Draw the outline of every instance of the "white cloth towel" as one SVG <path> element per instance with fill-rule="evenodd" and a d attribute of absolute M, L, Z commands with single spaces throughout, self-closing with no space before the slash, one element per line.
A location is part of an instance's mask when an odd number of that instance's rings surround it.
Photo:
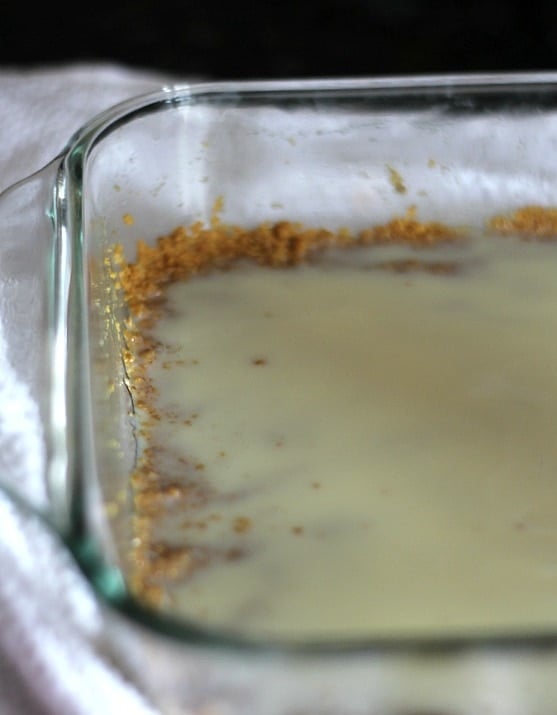
<path fill-rule="evenodd" d="M 0 490 L 0 715 L 108 715 L 124 713 L 128 715 L 155 715 L 156 711 L 111 663 L 103 648 L 103 620 L 98 606 L 86 582 L 64 549 L 38 519 L 16 506 Z M 158 88 L 172 80 L 155 73 L 104 63 L 24 69 L 0 68 L 0 190 L 40 168 L 57 154 L 76 130 L 95 114 L 120 101 Z M 38 489 L 44 458 L 37 407 L 21 383 L 7 357 L 6 344 L 18 335 L 0 333 L 0 473 L 6 478 L 25 480 L 30 489 Z"/>

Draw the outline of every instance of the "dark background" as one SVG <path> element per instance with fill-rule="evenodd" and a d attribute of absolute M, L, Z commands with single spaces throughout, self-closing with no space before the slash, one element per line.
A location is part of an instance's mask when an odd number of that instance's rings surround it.
<path fill-rule="evenodd" d="M 402 74 L 557 69 L 557 0 L 473 0 L 469 2 L 442 2 L 438 0 L 268 0 L 264 2 L 217 0 L 131 0 L 41 4 L 31 9 L 31 5 L 13 0 L 2 4 L 0 15 L 0 64 L 8 67 L 96 60 L 116 62 L 140 68 L 153 68 L 179 75 L 195 75 L 223 79 Z"/>

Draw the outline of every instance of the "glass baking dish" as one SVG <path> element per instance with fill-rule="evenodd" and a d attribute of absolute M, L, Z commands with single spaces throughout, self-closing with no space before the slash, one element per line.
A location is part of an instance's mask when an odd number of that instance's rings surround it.
<path fill-rule="evenodd" d="M 150 609 L 135 600 L 128 586 L 132 507 L 129 483 L 138 456 L 123 358 L 120 325 L 126 312 L 107 255 L 114 244 L 121 244 L 128 259 L 134 258 L 138 240 L 153 242 L 179 225 L 211 220 L 215 205 L 224 196 L 221 221 L 243 225 L 286 219 L 314 226 L 361 228 L 415 211 L 421 220 L 480 229 L 490 217 L 533 204 L 551 207 L 557 194 L 557 74 L 526 74 L 201 84 L 171 87 L 130 100 L 93 119 L 70 139 L 65 150 L 40 172 L 6 191 L 1 198 L 2 236 L 0 259 L 2 277 L 10 283 L 9 302 L 1 311 L 6 328 L 26 305 L 26 348 L 10 355 L 19 375 L 41 406 L 47 444 L 46 499 L 27 494 L 19 484 L 4 485 L 15 498 L 29 503 L 59 532 L 104 606 L 114 656 L 164 713 L 288 715 L 478 715 L 533 715 L 557 710 L 557 629 L 447 633 L 433 637 L 397 636 L 325 642 L 283 641 L 223 631 Z"/>

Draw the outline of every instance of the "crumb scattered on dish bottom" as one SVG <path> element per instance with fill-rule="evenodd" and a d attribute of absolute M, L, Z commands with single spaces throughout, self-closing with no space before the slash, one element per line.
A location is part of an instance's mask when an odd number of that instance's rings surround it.
<path fill-rule="evenodd" d="M 483 235 L 437 223 L 420 223 L 413 213 L 354 235 L 285 222 L 248 229 L 221 225 L 180 227 L 151 247 L 140 243 L 136 261 L 121 266 L 120 277 L 130 311 L 126 357 L 144 452 L 132 479 L 135 504 L 132 589 L 146 604 L 215 626 L 275 636 L 320 638 L 487 629 L 540 629 L 557 622 L 557 591 L 554 439 L 557 350 L 550 339 L 557 325 L 557 289 L 553 285 L 557 262 L 557 210 L 533 206 L 490 220 Z"/>

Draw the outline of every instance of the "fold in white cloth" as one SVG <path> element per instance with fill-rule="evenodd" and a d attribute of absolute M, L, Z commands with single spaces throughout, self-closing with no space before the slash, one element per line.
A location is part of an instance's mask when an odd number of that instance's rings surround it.
<path fill-rule="evenodd" d="M 108 715 L 124 713 L 128 715 L 155 715 L 156 711 L 108 659 L 103 649 L 103 621 L 100 610 L 85 580 L 54 535 L 34 516 L 17 507 L 0 490 L 0 715 Z M 97 113 L 126 98 L 156 89 L 172 80 L 156 73 L 107 64 L 85 64 L 28 69 L 0 68 L 0 190 L 41 168 L 61 150 L 71 135 L 85 122 Z M 44 458 L 37 408 L 24 385 L 20 384 L 7 356 L 6 344 L 18 336 L 0 330 L 0 468 L 3 478 L 25 480 L 30 489 L 39 489 Z"/>

